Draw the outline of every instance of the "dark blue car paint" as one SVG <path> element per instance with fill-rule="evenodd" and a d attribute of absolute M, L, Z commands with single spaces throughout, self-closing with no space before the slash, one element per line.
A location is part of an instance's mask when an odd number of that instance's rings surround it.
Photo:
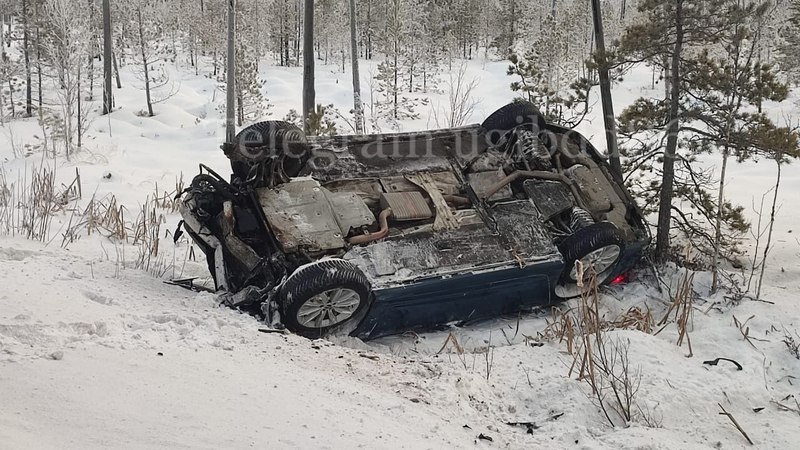
<path fill-rule="evenodd" d="M 515 266 L 478 273 L 465 273 L 453 276 L 416 281 L 405 285 L 375 291 L 373 304 L 363 321 L 352 334 L 363 339 L 371 339 L 413 329 L 423 329 L 453 322 L 484 319 L 517 312 L 539 306 L 545 306 L 555 302 L 551 287 L 558 279 L 564 267 L 562 260 L 552 260 L 523 267 Z"/>
<path fill-rule="evenodd" d="M 479 273 L 465 273 L 449 277 L 417 280 L 404 285 L 373 291 L 373 302 L 362 323 L 350 334 L 364 340 L 368 340 L 415 329 L 428 329 L 450 323 L 485 319 L 551 305 L 561 301 L 554 295 L 554 288 L 564 270 L 564 263 L 560 259 L 535 263 L 522 268 L 515 266 Z M 640 259 L 647 241 L 628 243 L 610 280 L 631 270 Z"/>

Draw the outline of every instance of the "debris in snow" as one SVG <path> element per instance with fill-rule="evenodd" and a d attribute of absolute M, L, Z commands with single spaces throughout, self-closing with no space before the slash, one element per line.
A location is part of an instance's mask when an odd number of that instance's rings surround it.
<path fill-rule="evenodd" d="M 720 361 L 727 361 L 733 363 L 736 367 L 738 371 L 744 370 L 743 369 L 743 367 L 737 362 L 731 359 L 725 358 L 716 358 L 718 359 L 703 362 L 704 365 L 716 366 L 718 365 Z"/>
<path fill-rule="evenodd" d="M 59 350 L 51 353 L 46 356 L 47 359 L 52 360 L 62 360 L 64 355 L 63 351 Z"/>
<path fill-rule="evenodd" d="M 796 412 L 794 413 L 800 414 L 800 402 L 798 402 L 795 398 L 795 402 L 797 406 L 796 408 L 791 407 L 784 404 L 780 402 L 772 400 L 771 403 L 775 404 L 780 410 L 785 411 Z M 781 401 L 786 401 L 792 397 L 794 396 L 790 395 L 786 397 Z"/>
<path fill-rule="evenodd" d="M 270 328 L 259 328 L 258 331 L 262 333 L 269 334 L 285 334 L 286 330 Z"/>
<path fill-rule="evenodd" d="M 491 442 L 493 442 L 493 438 L 489 436 L 482 433 L 478 436 L 479 441 L 480 440 L 485 440 Z"/>
<path fill-rule="evenodd" d="M 372 354 L 359 353 L 359 356 L 365 358 L 375 361 L 379 360 L 379 356 Z"/>
<path fill-rule="evenodd" d="M 507 425 L 518 427 L 527 427 L 527 434 L 533 434 L 533 431 L 542 427 L 534 421 L 524 421 L 522 422 L 507 422 Z M 557 413 L 550 416 L 545 419 L 545 421 L 554 421 L 565 415 L 562 411 L 561 413 Z"/>

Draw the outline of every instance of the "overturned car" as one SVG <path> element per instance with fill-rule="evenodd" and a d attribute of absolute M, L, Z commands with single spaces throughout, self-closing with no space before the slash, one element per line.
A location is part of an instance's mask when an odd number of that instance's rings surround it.
<path fill-rule="evenodd" d="M 268 321 L 310 338 L 338 332 L 368 339 L 410 330 L 483 319 L 552 304 L 581 294 L 580 273 L 595 272 L 600 283 L 609 283 L 635 266 L 650 239 L 638 208 L 624 187 L 612 177 L 606 161 L 585 138 L 573 131 L 543 121 L 534 105 L 519 101 L 496 111 L 481 125 L 426 132 L 360 136 L 307 137 L 297 128 L 285 122 L 263 122 L 247 128 L 222 148 L 231 161 L 233 174 L 230 182 L 203 165 L 184 195 L 180 205 L 185 230 L 204 252 L 216 285 L 228 305 L 265 315 Z"/>

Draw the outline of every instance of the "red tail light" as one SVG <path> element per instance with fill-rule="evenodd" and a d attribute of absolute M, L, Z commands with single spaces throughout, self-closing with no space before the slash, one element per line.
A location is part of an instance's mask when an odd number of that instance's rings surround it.
<path fill-rule="evenodd" d="M 611 285 L 617 285 L 626 283 L 628 280 L 628 275 L 629 274 L 625 273 L 619 275 L 612 280 Z"/>

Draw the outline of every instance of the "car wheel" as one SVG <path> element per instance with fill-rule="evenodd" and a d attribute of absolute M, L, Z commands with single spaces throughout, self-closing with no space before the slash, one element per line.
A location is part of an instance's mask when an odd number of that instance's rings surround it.
<path fill-rule="evenodd" d="M 351 263 L 338 259 L 329 259 L 316 262 L 299 268 L 288 278 L 281 289 L 281 310 L 283 324 L 290 330 L 305 337 L 317 338 L 334 333 L 345 333 L 354 329 L 367 310 L 371 299 L 371 288 L 365 275 Z"/>
<path fill-rule="evenodd" d="M 609 222 L 601 222 L 582 228 L 562 241 L 559 246 L 565 262 L 565 268 L 555 288 L 556 295 L 563 299 L 576 298 L 588 289 L 587 284 L 582 287 L 578 286 L 577 265 L 578 260 L 582 263 L 585 271 L 592 267 L 597 274 L 597 281 L 599 285 L 608 283 L 625 249 L 625 241 L 623 235 L 615 225 Z M 585 272 L 584 281 L 588 281 L 588 272 Z"/>
<path fill-rule="evenodd" d="M 234 138 L 232 159 L 235 173 L 241 177 L 246 177 L 246 173 L 236 173 L 237 169 L 240 171 L 249 170 L 249 164 L 258 163 L 280 156 L 284 156 L 283 169 L 287 176 L 292 177 L 297 176 L 308 159 L 309 153 L 307 139 L 303 131 L 293 124 L 282 121 L 264 121 L 245 128 Z"/>
<path fill-rule="evenodd" d="M 544 120 L 539 110 L 533 103 L 526 101 L 517 101 L 509 104 L 499 109 L 492 114 L 483 122 L 482 127 L 486 134 L 490 144 L 495 145 L 499 142 L 504 134 L 523 124 L 535 124 L 539 129 L 543 129 L 545 125 Z"/>

